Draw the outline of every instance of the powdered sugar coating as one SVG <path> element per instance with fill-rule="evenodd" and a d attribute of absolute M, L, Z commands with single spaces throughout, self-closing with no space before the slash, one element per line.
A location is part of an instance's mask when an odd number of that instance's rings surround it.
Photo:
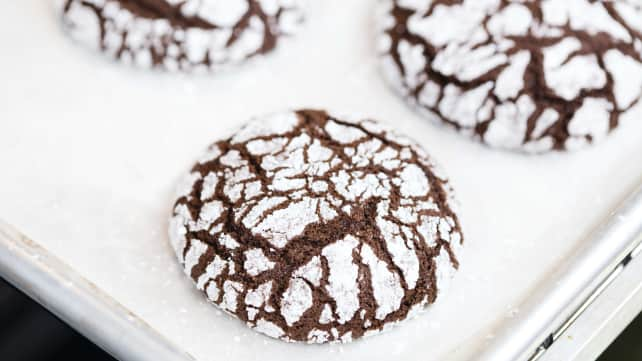
<path fill-rule="evenodd" d="M 637 0 L 412 0 L 386 0 L 382 10 L 379 50 L 383 56 L 383 69 L 394 88 L 419 110 L 432 119 L 438 119 L 459 131 L 492 146 L 529 152 L 575 149 L 602 139 L 618 125 L 620 115 L 637 103 L 642 95 L 642 3 Z"/>
<path fill-rule="evenodd" d="M 381 331 L 435 300 L 440 289 L 458 266 L 457 254 L 462 242 L 461 227 L 454 211 L 451 188 L 422 149 L 409 140 L 370 120 L 348 121 L 337 119 L 322 111 L 304 110 L 277 114 L 255 119 L 229 139 L 214 144 L 201 159 L 180 184 L 178 197 L 170 223 L 170 240 L 185 271 L 212 302 L 258 331 L 283 340 L 314 343 L 345 342 Z"/>
<path fill-rule="evenodd" d="M 93 49 L 99 50 L 114 58 L 146 68 L 155 67 L 172 71 L 215 70 L 234 64 L 240 63 L 247 59 L 270 51 L 275 48 L 280 37 L 292 35 L 302 21 L 301 0 L 63 0 L 61 13 L 64 27 L 73 39 Z"/>

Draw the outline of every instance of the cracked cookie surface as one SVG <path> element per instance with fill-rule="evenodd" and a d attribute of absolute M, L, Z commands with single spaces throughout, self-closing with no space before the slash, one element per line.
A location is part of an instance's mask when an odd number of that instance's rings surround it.
<path fill-rule="evenodd" d="M 294 34 L 302 20 L 301 0 L 62 0 L 61 10 L 63 26 L 73 39 L 91 48 L 101 51 L 118 60 L 147 68 L 151 67 L 183 71 L 216 70 L 271 51 L 276 47 L 281 37 Z"/>
<path fill-rule="evenodd" d="M 621 115 L 639 102 L 642 91 L 642 2 L 638 0 L 432 0 L 385 0 L 381 16 L 379 50 L 383 57 L 383 71 L 393 86 L 419 111 L 491 146 L 533 152 L 576 149 L 602 139 L 619 124 Z"/>
<path fill-rule="evenodd" d="M 261 333 L 287 341 L 312 343 L 345 342 L 382 331 L 391 325 L 415 315 L 433 302 L 446 286 L 459 264 L 457 259 L 463 239 L 449 184 L 444 176 L 419 146 L 372 120 L 350 121 L 335 118 L 322 111 L 303 110 L 275 114 L 254 119 L 233 136 L 212 145 L 180 184 L 170 223 L 170 241 L 186 273 L 214 304 Z"/>

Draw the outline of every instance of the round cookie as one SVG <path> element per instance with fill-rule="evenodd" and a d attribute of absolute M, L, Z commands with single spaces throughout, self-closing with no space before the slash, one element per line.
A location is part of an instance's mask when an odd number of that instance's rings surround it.
<path fill-rule="evenodd" d="M 222 67 L 240 63 L 249 58 L 269 52 L 276 47 L 282 36 L 287 36 L 295 32 L 302 20 L 301 0 L 62 0 L 61 10 L 63 26 L 72 38 L 85 45 L 103 52 L 116 59 L 146 68 L 155 67 L 170 70 L 216 70 Z"/>
<path fill-rule="evenodd" d="M 421 112 L 491 146 L 533 152 L 576 149 L 602 139 L 619 124 L 621 115 L 639 102 L 642 92 L 642 2 L 635 0 L 432 0 L 387 0 L 383 9 L 379 50 L 383 57 L 384 73 L 396 90 Z"/>
<path fill-rule="evenodd" d="M 312 343 L 345 342 L 382 331 L 391 325 L 415 315 L 436 299 L 458 267 L 457 257 L 462 241 L 460 224 L 453 208 L 452 191 L 447 181 L 420 147 L 371 120 L 353 122 L 335 118 L 322 111 L 302 110 L 256 118 L 230 138 L 216 143 L 209 148 L 180 185 L 170 224 L 170 241 L 185 271 L 209 300 L 261 333 L 287 341 Z"/>

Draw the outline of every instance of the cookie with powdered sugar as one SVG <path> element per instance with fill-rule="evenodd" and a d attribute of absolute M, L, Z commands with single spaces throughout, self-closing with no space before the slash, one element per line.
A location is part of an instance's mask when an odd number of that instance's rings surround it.
<path fill-rule="evenodd" d="M 446 179 L 420 147 L 371 120 L 351 121 L 336 118 L 323 111 L 301 110 L 256 118 L 230 138 L 213 144 L 180 184 L 170 223 L 170 241 L 186 273 L 214 304 L 261 333 L 287 341 L 312 343 L 345 342 L 378 332 L 415 314 L 434 302 L 457 268 L 462 238 L 460 223 L 453 207 L 452 191 Z"/>
<path fill-rule="evenodd" d="M 111 57 L 146 68 L 155 67 L 170 70 L 216 70 L 271 51 L 276 47 L 282 37 L 292 35 L 302 21 L 301 0 L 61 0 L 61 10 L 63 27 L 76 41 L 107 54 Z"/>
<path fill-rule="evenodd" d="M 635 0 L 386 0 L 382 14 L 380 48 L 383 59 L 384 73 L 396 89 L 415 107 L 432 119 L 437 119 L 492 146 L 534 152 L 576 149 L 604 138 L 619 125 L 621 115 L 639 102 L 642 92 L 642 2 Z"/>

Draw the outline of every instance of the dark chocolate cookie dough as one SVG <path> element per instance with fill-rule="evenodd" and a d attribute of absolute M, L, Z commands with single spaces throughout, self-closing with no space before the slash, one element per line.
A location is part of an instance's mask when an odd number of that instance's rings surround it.
<path fill-rule="evenodd" d="M 493 146 L 532 152 L 574 149 L 602 139 L 620 123 L 621 115 L 639 102 L 642 90 L 642 2 L 635 0 L 522 0 L 386 0 L 386 6 L 382 14 L 380 50 L 383 55 L 384 72 L 394 86 L 409 102 L 426 115 Z"/>
<path fill-rule="evenodd" d="M 99 50 L 117 59 L 144 67 L 156 67 L 172 70 L 215 70 L 221 67 L 242 62 L 247 59 L 273 50 L 282 36 L 293 34 L 301 21 L 300 0 L 63 0 L 62 5 L 63 26 L 74 39 L 88 46 Z"/>
<path fill-rule="evenodd" d="M 462 236 L 459 220 L 453 208 L 452 191 L 447 181 L 420 147 L 371 120 L 353 122 L 333 117 L 322 111 L 303 110 L 277 114 L 255 119 L 229 139 L 217 142 L 208 149 L 181 184 L 171 219 L 170 238 L 177 255 L 186 272 L 210 301 L 256 330 L 282 340 L 316 343 L 348 341 L 378 332 L 417 313 L 433 302 L 457 268 Z"/>

